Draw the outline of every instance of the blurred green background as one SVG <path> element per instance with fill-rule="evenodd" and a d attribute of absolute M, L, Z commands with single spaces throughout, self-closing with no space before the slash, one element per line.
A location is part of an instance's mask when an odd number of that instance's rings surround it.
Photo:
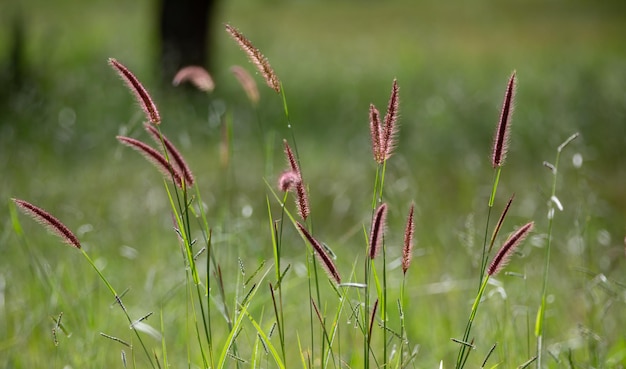
<path fill-rule="evenodd" d="M 532 333 L 526 331 L 539 303 L 547 206 L 552 178 L 541 162 L 554 160 L 557 146 L 576 131 L 582 135 L 563 152 L 557 193 L 565 208 L 555 219 L 551 299 L 547 325 L 548 345 L 558 358 L 572 350 L 575 361 L 597 367 L 626 361 L 624 266 L 626 145 L 626 5 L 623 1 L 330 1 L 232 0 L 220 2 L 213 27 L 215 47 L 210 51 L 216 90 L 209 95 L 187 88 L 174 88 L 159 79 L 156 40 L 156 1 L 44 1 L 0 2 L 0 196 L 7 205 L 11 196 L 28 200 L 52 212 L 74 229 L 118 289 L 132 288 L 126 303 L 138 315 L 163 308 L 168 340 L 185 335 L 176 312 L 185 310 L 167 298 L 184 279 L 163 186 L 156 172 L 132 151 L 119 147 L 115 134 L 144 138 L 141 111 L 106 61 L 113 56 L 132 70 L 152 94 L 161 111 L 163 132 L 179 146 L 197 175 L 222 261 L 236 273 L 238 255 L 253 269 L 262 260 L 271 260 L 263 177 L 273 184 L 284 165 L 281 140 L 290 136 L 279 97 L 257 75 L 262 101 L 255 112 L 228 69 L 233 63 L 254 70 L 223 29 L 223 22 L 237 26 L 267 57 L 284 85 L 305 177 L 309 184 L 315 230 L 335 251 L 346 275 L 355 259 L 363 260 L 363 225 L 368 223 L 375 166 L 369 145 L 368 107 L 371 102 L 384 111 L 394 77 L 400 85 L 400 133 L 396 153 L 387 165 L 386 200 L 390 206 L 388 245 L 394 258 L 399 254 L 404 218 L 412 199 L 416 204 L 417 243 L 410 281 L 409 340 L 419 345 L 418 368 L 453 362 L 456 347 L 448 338 L 460 336 L 470 307 L 491 184 L 490 147 L 507 79 L 516 69 L 518 83 L 509 155 L 503 172 L 495 209 L 498 213 L 513 192 L 517 195 L 504 231 L 534 218 L 537 231 L 508 268 L 527 275 L 526 280 L 502 276 L 503 287 L 494 289 L 478 318 L 483 354 L 497 335 L 503 339 L 497 355 L 511 368 L 532 355 Z M 120 366 L 118 345 L 98 336 L 98 332 L 115 333 L 126 328 L 93 273 L 77 254 L 22 217 L 29 244 L 23 245 L 14 234 L 7 206 L 0 213 L 0 367 Z M 23 82 L 12 85 L 11 54 L 15 16 L 23 22 Z M 221 123 L 225 116 L 234 126 L 229 169 L 220 165 Z M 53 325 L 49 317 L 62 311 L 72 336 L 55 349 L 50 332 Z M 296 266 L 304 261 L 302 243 L 293 235 L 293 249 L 286 251 L 286 260 Z M 257 119 L 263 124 L 271 156 L 268 166 L 264 163 Z M 290 286 L 296 302 L 306 279 L 294 273 Z M 179 348 L 178 364 L 185 363 L 185 350 Z M 582 158 L 582 167 L 573 165 L 573 157 Z"/>

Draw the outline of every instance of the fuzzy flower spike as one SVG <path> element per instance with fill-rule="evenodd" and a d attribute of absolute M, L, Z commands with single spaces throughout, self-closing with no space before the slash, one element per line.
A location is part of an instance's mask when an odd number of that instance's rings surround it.
<path fill-rule="evenodd" d="M 239 45 L 242 50 L 247 54 L 251 62 L 255 65 L 266 81 L 268 86 L 278 93 L 281 92 L 280 82 L 266 57 L 240 32 L 235 28 L 228 24 L 225 25 L 226 30 Z"/>
<path fill-rule="evenodd" d="M 131 71 L 123 65 L 113 58 L 109 58 L 109 63 L 126 83 L 128 87 L 135 96 L 146 116 L 151 123 L 155 125 L 159 125 L 161 121 L 159 113 L 156 106 L 147 91 Z"/>

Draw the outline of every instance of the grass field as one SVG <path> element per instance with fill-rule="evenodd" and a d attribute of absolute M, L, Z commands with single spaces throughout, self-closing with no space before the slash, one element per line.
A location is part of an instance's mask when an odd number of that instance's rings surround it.
<path fill-rule="evenodd" d="M 387 162 L 384 198 L 389 207 L 386 235 L 390 330 L 399 330 L 396 302 L 403 281 L 399 263 L 405 218 L 411 201 L 415 202 L 416 243 L 405 291 L 406 338 L 417 354 L 408 365 L 416 368 L 453 367 L 459 346 L 449 338 L 461 338 L 474 300 L 493 173 L 490 161 L 491 145 L 507 80 L 516 69 L 518 82 L 509 153 L 500 180 L 491 225 L 512 193 L 517 195 L 498 240 L 531 219 L 536 228 L 505 269 L 523 276 L 499 274 L 487 288 L 473 327 L 476 349 L 467 365 L 478 368 L 491 345 L 499 343 L 486 367 L 516 367 L 535 355 L 534 319 L 540 304 L 552 177 L 542 161 L 553 162 L 558 146 L 575 131 L 581 135 L 562 152 L 556 191 L 564 209 L 555 215 L 545 326 L 545 367 L 616 368 L 626 363 L 625 211 L 626 155 L 626 7 L 619 2 L 557 1 L 506 2 L 482 1 L 455 5 L 433 1 L 354 2 L 224 1 L 218 17 L 213 75 L 218 88 L 211 94 L 162 86 L 156 76 L 152 1 L 91 1 L 22 1 L 28 77 L 21 89 L 0 92 L 0 196 L 6 205 L 0 215 L 0 368 L 67 367 L 123 367 L 119 351 L 127 353 L 130 367 L 150 367 L 135 340 L 136 364 L 131 363 L 131 350 L 99 332 L 134 341 L 125 319 L 93 269 L 76 250 L 65 246 L 35 223 L 19 215 L 26 237 L 18 237 L 10 218 L 10 198 L 23 198 L 52 212 L 78 235 L 84 248 L 119 292 L 130 288 L 123 301 L 133 317 L 155 312 L 146 322 L 164 335 L 170 367 L 201 367 L 202 362 L 190 314 L 187 278 L 163 181 L 153 167 L 115 140 L 117 133 L 144 139 L 141 111 L 106 61 L 113 56 L 130 68 L 151 92 L 164 119 L 160 129 L 179 146 L 195 173 L 212 231 L 212 247 L 225 277 L 225 298 L 211 294 L 213 332 L 219 351 L 229 330 L 220 311 L 225 300 L 232 312 L 251 287 L 242 285 L 239 258 L 249 275 L 263 263 L 267 275 L 248 309 L 268 335 L 275 318 L 268 283 L 275 282 L 266 195 L 284 168 L 282 138 L 291 139 L 280 98 L 258 78 L 262 101 L 255 112 L 228 69 L 233 63 L 254 69 L 223 29 L 224 21 L 241 29 L 268 58 L 283 83 L 304 176 L 308 185 L 314 234 L 335 250 L 337 266 L 346 280 L 361 283 L 372 210 L 372 195 L 377 167 L 371 155 L 367 110 L 371 102 L 384 111 L 394 77 L 400 86 L 400 130 L 396 152 Z M 319 325 L 310 340 L 307 247 L 290 223 L 286 221 L 281 265 L 292 265 L 282 284 L 287 341 L 286 366 L 302 367 L 298 338 L 313 367 L 321 367 Z M 331 366 L 363 367 L 363 337 L 352 316 L 344 310 Z M 257 331 L 247 321 L 237 339 L 238 357 L 226 360 L 227 367 L 278 367 L 259 347 Z M 11 41 L 9 27 L 16 4 L 0 3 L 0 79 L 8 87 L 6 61 Z M 323 277 L 321 309 L 331 323 L 339 301 Z M 223 121 L 233 122 L 229 165 L 220 162 Z M 382 360 L 383 330 L 374 326 L 372 357 Z M 164 348 L 156 335 L 144 334 L 146 345 L 163 360 Z M 67 334 L 57 333 L 58 347 L 53 343 L 54 320 L 62 311 Z M 346 299 L 356 304 L 363 296 L 351 289 Z M 274 218 L 280 214 L 278 203 L 270 196 Z M 265 138 L 259 137 L 258 122 L 265 128 Z M 191 236 L 202 239 L 200 226 Z M 389 337 L 391 351 L 399 342 Z"/>

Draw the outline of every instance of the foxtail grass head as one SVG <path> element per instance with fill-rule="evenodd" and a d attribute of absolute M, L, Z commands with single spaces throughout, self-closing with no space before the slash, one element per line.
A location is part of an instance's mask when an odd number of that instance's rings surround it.
<path fill-rule="evenodd" d="M 195 180 L 192 172 L 181 153 L 171 141 L 156 128 L 152 125 L 145 123 L 144 127 L 151 136 L 154 142 L 158 145 L 163 145 L 168 154 L 169 158 L 172 159 L 177 170 L 185 180 L 187 186 L 191 186 L 194 184 Z"/>
<path fill-rule="evenodd" d="M 493 168 L 501 167 L 505 161 L 508 148 L 508 143 L 510 132 L 511 117 L 513 109 L 514 96 L 516 85 L 516 73 L 513 72 L 508 82 L 505 94 L 500 117 L 495 134 L 492 153 L 492 164 Z"/>
<path fill-rule="evenodd" d="M 282 191 L 282 185 L 287 183 L 282 181 L 289 179 L 288 177 L 283 178 L 287 172 L 290 177 L 291 180 L 296 179 L 293 183 L 293 187 L 286 187 L 288 190 L 295 189 L 296 199 L 296 204 L 299 216 L 304 220 L 306 220 L 310 214 L 309 199 L 299 166 L 294 154 L 286 140 L 283 140 L 285 153 L 290 167 L 290 170 L 284 173 L 279 180 L 279 185 Z"/>
<path fill-rule="evenodd" d="M 404 243 L 402 253 L 402 270 L 405 275 L 411 263 L 415 229 L 414 222 L 414 204 L 412 204 L 410 208 L 409 214 L 407 218 L 407 221 L 404 236 Z"/>
<path fill-rule="evenodd" d="M 122 64 L 113 58 L 109 58 L 109 63 L 126 83 L 131 92 L 134 94 L 138 102 L 145 114 L 147 118 L 152 124 L 159 125 L 161 120 L 158 110 L 155 104 L 147 91 L 131 71 Z"/>
<path fill-rule="evenodd" d="M 235 65 L 230 68 L 230 70 L 238 81 L 242 87 L 248 98 L 253 105 L 257 105 L 260 99 L 260 97 L 256 82 L 251 76 L 246 69 L 240 66 Z"/>
<path fill-rule="evenodd" d="M 178 169 L 174 168 L 162 154 L 153 148 L 143 142 L 136 139 L 124 136 L 117 136 L 118 141 L 127 146 L 137 151 L 149 161 L 163 174 L 165 178 L 172 180 L 179 188 L 183 188 L 184 184 L 184 175 L 180 173 Z"/>
<path fill-rule="evenodd" d="M 337 268 L 331 258 L 326 252 L 324 248 L 320 242 L 316 240 L 304 226 L 298 222 L 296 222 L 297 227 L 301 234 L 306 238 L 313 248 L 324 269 L 331 278 L 335 280 L 337 284 L 341 283 L 341 278 Z"/>
<path fill-rule="evenodd" d="M 252 63 L 253 63 L 264 78 L 268 86 L 278 93 L 281 92 L 280 82 L 277 76 L 266 57 L 251 43 L 251 41 L 235 28 L 228 24 L 225 25 L 226 30 L 230 35 L 239 45 L 241 49 L 245 52 Z"/>
<path fill-rule="evenodd" d="M 185 82 L 189 82 L 197 88 L 202 91 L 207 92 L 211 92 L 215 89 L 215 84 L 213 79 L 209 73 L 201 66 L 186 66 L 178 71 L 174 77 L 172 82 L 175 87 Z"/>
<path fill-rule="evenodd" d="M 78 239 L 63 223 L 46 211 L 28 202 L 14 198 L 12 200 L 20 210 L 44 226 L 52 233 L 56 235 L 69 245 L 78 249 L 81 249 L 81 245 Z"/>
<path fill-rule="evenodd" d="M 379 206 L 374 215 L 373 219 L 370 233 L 369 256 L 372 260 L 376 258 L 380 251 L 382 247 L 385 224 L 386 221 L 387 205 L 384 203 Z"/>
<path fill-rule="evenodd" d="M 532 230 L 534 226 L 534 222 L 529 222 L 510 235 L 494 257 L 487 270 L 487 274 L 490 276 L 497 274 L 508 262 L 515 249 L 519 246 Z"/>
<path fill-rule="evenodd" d="M 390 158 L 395 147 L 395 142 L 398 129 L 397 124 L 399 113 L 399 89 L 396 78 L 394 79 L 386 113 L 383 121 L 381 123 L 380 114 L 374 105 L 370 104 L 369 112 L 370 130 L 374 160 L 379 164 L 383 164 L 385 160 Z"/>

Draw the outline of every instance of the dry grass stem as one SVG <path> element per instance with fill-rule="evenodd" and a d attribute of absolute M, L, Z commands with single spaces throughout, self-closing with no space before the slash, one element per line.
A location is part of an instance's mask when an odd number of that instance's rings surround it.
<path fill-rule="evenodd" d="M 113 67 L 126 83 L 129 88 L 133 93 L 148 119 L 151 123 L 156 125 L 160 124 L 160 116 L 156 106 L 147 91 L 135 76 L 135 75 L 123 65 L 113 58 L 109 58 L 109 64 Z"/>
<path fill-rule="evenodd" d="M 240 66 L 235 65 L 230 68 L 231 71 L 234 75 L 244 90 L 248 98 L 254 106 L 259 103 L 260 97 L 256 82 L 247 71 L 247 70 Z"/>
<path fill-rule="evenodd" d="M 374 259 L 379 254 L 382 244 L 382 240 L 384 231 L 387 209 L 387 205 L 383 202 L 378 208 L 375 213 L 372 224 L 371 228 L 370 239 L 370 245 L 369 253 L 370 259 Z"/>
<path fill-rule="evenodd" d="M 382 128 L 381 141 L 382 146 L 381 150 L 385 160 L 389 159 L 395 146 L 395 140 L 397 132 L 397 121 L 399 113 L 399 87 L 395 78 L 392 85 L 392 89 L 387 109 Z"/>
<path fill-rule="evenodd" d="M 209 73 L 201 66 L 188 66 L 179 70 L 174 77 L 172 82 L 175 87 L 185 82 L 191 82 L 195 87 L 202 91 L 208 92 L 212 92 L 214 90 L 215 86 L 213 79 Z"/>
<path fill-rule="evenodd" d="M 303 225 L 298 222 L 295 222 L 299 230 L 305 237 L 314 249 L 317 256 L 328 275 L 334 279 L 337 284 L 341 283 L 341 278 L 336 267 L 333 262 L 331 258 L 325 251 L 323 247 L 306 229 Z"/>
<path fill-rule="evenodd" d="M 532 229 L 534 225 L 534 222 L 529 222 L 520 228 L 509 237 L 497 253 L 489 266 L 487 273 L 490 276 L 497 274 L 507 263 L 510 257 L 513 252 L 521 243 L 526 237 Z"/>
<path fill-rule="evenodd" d="M 75 235 L 63 223 L 46 211 L 32 204 L 20 199 L 13 198 L 12 200 L 18 207 L 21 210 L 27 215 L 31 217 L 44 226 L 54 234 L 60 237 L 67 244 L 78 249 L 81 249 L 81 244 Z"/>
<path fill-rule="evenodd" d="M 281 91 L 280 82 L 274 71 L 266 58 L 245 36 L 236 29 L 227 23 L 225 26 L 226 30 L 248 56 L 251 62 L 255 65 L 266 81 L 267 85 L 278 93 Z"/>
<path fill-rule="evenodd" d="M 193 174 L 190 169 L 181 153 L 180 152 L 171 141 L 156 128 L 152 125 L 145 123 L 144 127 L 149 134 L 150 134 L 157 145 L 163 144 L 169 156 L 172 158 L 175 165 L 186 181 L 186 185 L 191 186 L 195 180 Z"/>
<path fill-rule="evenodd" d="M 172 179 L 178 187 L 183 188 L 183 175 L 178 172 L 166 159 L 161 153 L 148 145 L 138 140 L 124 136 L 117 136 L 116 138 L 123 144 L 135 150 L 144 156 L 148 160 L 155 165 L 156 168 L 168 179 Z"/>
<path fill-rule="evenodd" d="M 414 234 L 414 204 L 412 204 L 410 208 L 409 214 L 407 220 L 404 237 L 404 242 L 402 256 L 402 270 L 405 275 L 411 263 L 412 255 L 413 244 Z"/>
<path fill-rule="evenodd" d="M 503 164 L 507 154 L 511 117 L 513 109 L 513 105 L 516 83 L 516 73 L 513 72 L 508 82 L 500 117 L 495 136 L 492 155 L 492 164 L 493 168 L 501 167 Z"/>

